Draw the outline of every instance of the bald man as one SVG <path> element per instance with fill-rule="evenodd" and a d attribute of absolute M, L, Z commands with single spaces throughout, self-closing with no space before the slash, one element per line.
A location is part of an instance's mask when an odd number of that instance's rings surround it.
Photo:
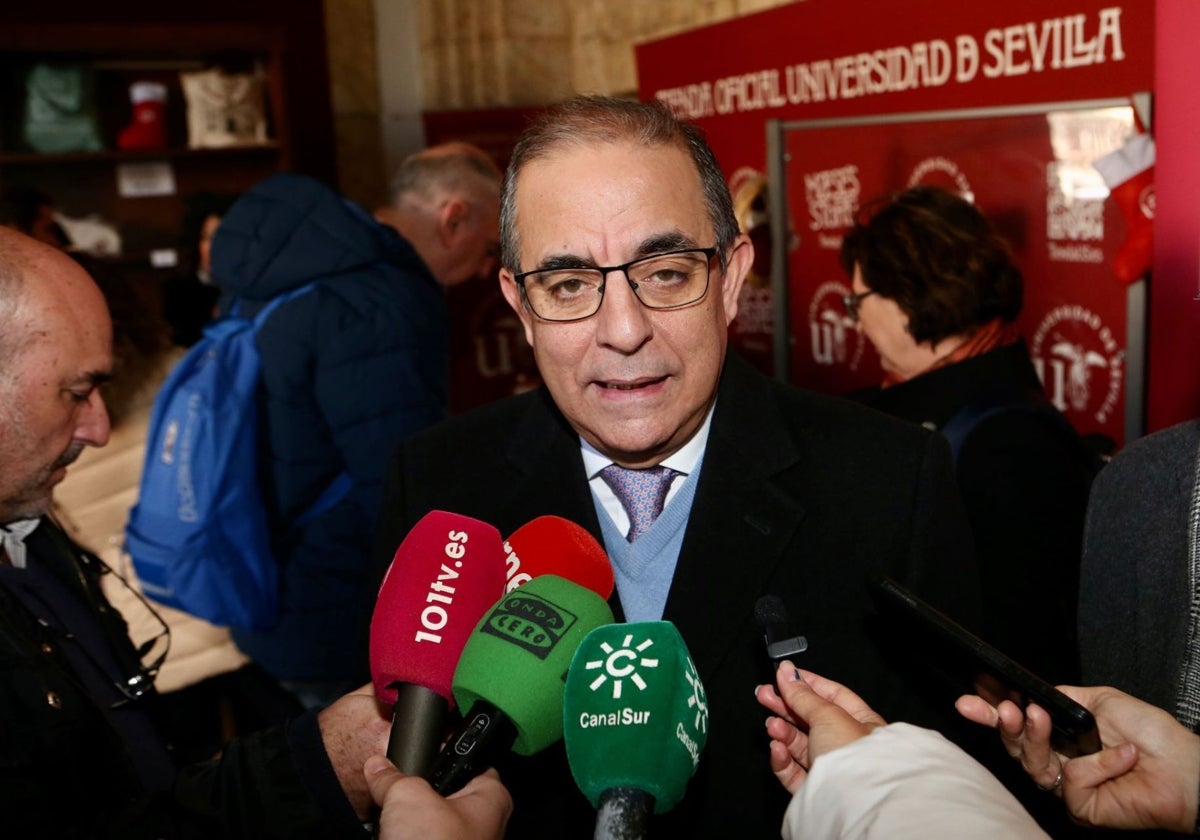
<path fill-rule="evenodd" d="M 372 800 L 361 767 L 368 756 L 385 751 L 389 723 L 368 689 L 281 727 L 229 743 L 218 760 L 178 769 L 156 725 L 155 663 L 143 661 L 127 637 L 125 622 L 103 597 L 99 578 L 112 571 L 75 544 L 47 517 L 55 486 L 85 446 L 105 446 L 109 433 L 108 414 L 97 386 L 112 374 L 111 326 L 104 298 L 89 276 L 71 258 L 22 234 L 0 229 L 0 598 L 0 794 L 7 837 L 362 837 Z"/>

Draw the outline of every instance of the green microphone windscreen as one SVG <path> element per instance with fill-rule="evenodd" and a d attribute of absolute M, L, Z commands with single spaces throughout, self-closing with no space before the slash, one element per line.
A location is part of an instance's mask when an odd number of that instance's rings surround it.
<path fill-rule="evenodd" d="M 464 647 L 451 683 L 457 707 L 467 713 L 478 700 L 490 703 L 508 716 L 518 731 L 512 750 L 525 756 L 538 752 L 562 737 L 562 708 L 565 674 L 579 642 L 593 629 L 614 620 L 605 599 L 589 589 L 555 575 L 540 575 L 500 599 L 479 621 Z"/>
<path fill-rule="evenodd" d="M 683 796 L 707 740 L 709 720 L 705 691 L 679 632 L 670 621 L 611 624 L 592 631 L 577 648 L 568 673 L 563 707 L 565 748 L 576 783 L 595 808 L 599 806 L 602 793 L 617 787 L 638 789 L 654 796 L 654 813 L 662 813 L 674 807 Z"/>

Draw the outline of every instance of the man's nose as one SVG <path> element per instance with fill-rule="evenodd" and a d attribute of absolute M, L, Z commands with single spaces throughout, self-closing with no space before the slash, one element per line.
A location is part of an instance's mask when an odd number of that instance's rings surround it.
<path fill-rule="evenodd" d="M 80 416 L 76 431 L 75 438 L 91 446 L 102 447 L 107 444 L 111 430 L 110 420 L 107 408 L 98 388 L 93 390 Z"/>
<path fill-rule="evenodd" d="M 642 305 L 626 275 L 620 271 L 613 271 L 605 278 L 605 291 L 597 316 L 597 342 L 629 354 L 635 351 L 651 337 L 653 329 L 648 310 Z"/>

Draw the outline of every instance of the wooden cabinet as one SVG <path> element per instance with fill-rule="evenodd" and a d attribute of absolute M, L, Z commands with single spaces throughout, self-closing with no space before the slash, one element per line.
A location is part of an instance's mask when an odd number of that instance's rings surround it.
<path fill-rule="evenodd" d="M 63 214 L 76 219 L 94 214 L 117 227 L 123 241 L 119 264 L 139 274 L 152 274 L 151 253 L 161 259 L 178 245 L 189 198 L 199 193 L 239 194 L 274 171 L 297 170 L 332 181 L 333 155 L 327 74 L 322 42 L 309 31 L 297 36 L 296 24 L 259 22 L 89 23 L 0 23 L 0 186 L 33 186 L 50 195 Z M 26 94 L 23 82 L 30 67 L 39 63 L 80 65 L 90 71 L 102 150 L 37 153 L 22 142 Z M 214 67 L 233 72 L 262 71 L 268 140 L 263 143 L 220 148 L 189 148 L 186 101 L 179 73 Z M 139 81 L 159 82 L 166 87 L 166 148 L 149 151 L 121 151 L 116 143 L 120 132 L 133 119 L 130 86 Z M 128 187 L 138 165 L 155 164 L 157 173 L 169 175 L 174 187 L 163 194 L 131 195 Z M 321 43 L 314 69 L 296 47 L 297 41 Z M 301 102 L 306 113 L 295 116 L 296 104 Z M 165 179 L 155 180 L 161 193 Z"/>

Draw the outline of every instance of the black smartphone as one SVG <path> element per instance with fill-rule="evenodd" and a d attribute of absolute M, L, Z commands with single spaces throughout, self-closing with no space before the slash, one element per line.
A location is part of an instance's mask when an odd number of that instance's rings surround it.
<path fill-rule="evenodd" d="M 877 574 L 869 579 L 869 588 L 885 616 L 903 622 L 896 630 L 911 632 L 913 643 L 922 646 L 919 655 L 963 692 L 977 694 L 994 705 L 1006 698 L 1023 708 L 1034 702 L 1050 714 L 1052 723 L 1052 744 L 1057 751 L 1069 757 L 1097 752 L 1102 748 L 1095 720 L 1090 711 L 995 648 L 985 642 L 890 578 Z"/>

